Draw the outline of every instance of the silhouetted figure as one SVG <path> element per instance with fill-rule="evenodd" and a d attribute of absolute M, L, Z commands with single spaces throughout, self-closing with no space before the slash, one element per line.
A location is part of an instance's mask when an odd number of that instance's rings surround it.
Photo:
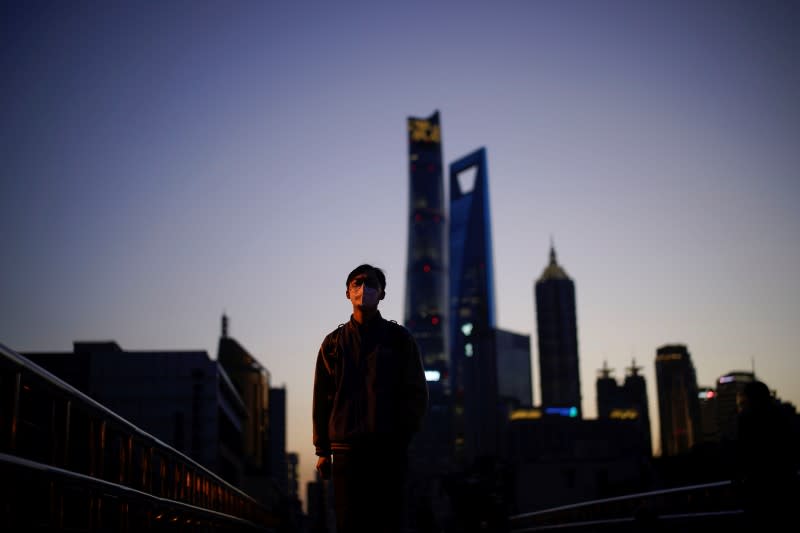
<path fill-rule="evenodd" d="M 332 476 L 337 533 L 363 533 L 400 532 L 403 518 L 403 500 L 409 442 L 420 426 L 428 402 L 428 392 L 419 349 L 413 337 L 404 327 L 382 318 L 377 306 L 385 296 L 386 279 L 381 269 L 364 263 L 353 270 L 346 279 L 346 297 L 351 301 L 353 310 L 350 320 L 326 336 L 321 345 L 316 362 L 313 405 L 313 439 L 318 457 L 317 468 L 324 479 Z"/>
<path fill-rule="evenodd" d="M 737 398 L 739 404 L 738 423 L 738 473 L 745 516 L 744 526 L 749 530 L 772 531 L 796 530 L 796 524 L 791 525 L 791 517 L 797 509 L 790 507 L 797 504 L 794 497 L 797 475 L 797 466 L 794 462 L 790 421 L 781 411 L 766 385 L 758 380 L 747 384 Z"/>

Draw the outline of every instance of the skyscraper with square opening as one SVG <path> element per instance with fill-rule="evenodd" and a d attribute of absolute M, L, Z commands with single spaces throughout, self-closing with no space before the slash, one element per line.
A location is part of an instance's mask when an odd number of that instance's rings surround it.
<path fill-rule="evenodd" d="M 494 455 L 497 451 L 497 375 L 495 329 L 495 295 L 486 149 L 481 148 L 450 164 L 449 299 L 449 318 L 452 373 L 451 382 L 454 398 L 455 451 L 457 460 L 469 460 L 480 455 Z"/>

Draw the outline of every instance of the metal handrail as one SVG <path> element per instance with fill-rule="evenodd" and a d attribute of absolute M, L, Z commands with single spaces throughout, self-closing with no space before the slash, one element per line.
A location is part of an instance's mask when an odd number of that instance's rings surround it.
<path fill-rule="evenodd" d="M 729 480 L 661 489 L 619 496 L 586 501 L 510 516 L 508 522 L 512 533 L 528 533 L 553 530 L 568 531 L 592 531 L 603 530 L 616 531 L 643 530 L 655 526 L 655 522 L 677 524 L 682 528 L 692 523 L 701 523 L 710 520 L 717 524 L 721 519 L 733 524 L 744 512 L 729 492 L 735 490 L 735 483 Z M 722 496 L 726 504 L 718 508 L 709 508 L 707 504 Z M 673 498 L 683 496 L 687 499 L 677 503 Z M 699 493 L 704 493 L 704 499 L 692 498 Z"/>
<path fill-rule="evenodd" d="M 176 500 L 159 497 L 127 486 L 42 463 L 0 452 L 0 468 L 5 466 L 22 470 L 29 474 L 39 474 L 45 476 L 50 480 L 59 479 L 77 481 L 83 487 L 90 487 L 102 489 L 117 496 L 124 496 L 146 501 L 157 506 L 191 512 L 196 515 L 200 514 L 206 517 L 231 523 L 241 527 L 264 531 L 271 530 L 239 517 L 217 511 L 196 506 Z"/>
<path fill-rule="evenodd" d="M 29 359 L 0 343 L 0 354 L 46 381 L 52 386 L 60 389 L 66 395 L 99 412 L 105 417 L 122 426 L 134 436 L 148 442 L 161 450 L 176 456 L 183 462 L 188 464 L 236 492 L 246 498 L 253 499 L 251 497 L 190 457 L 170 446 L 95 400 L 78 389 Z"/>
<path fill-rule="evenodd" d="M 721 481 L 648 491 L 640 493 L 611 497 L 574 503 L 541 510 L 518 514 L 509 517 L 509 520 L 523 520 L 531 517 L 549 515 L 557 512 L 573 510 L 583 507 L 588 507 L 595 506 L 622 501 L 628 501 L 638 499 L 645 499 L 668 494 L 688 492 L 696 490 L 700 490 L 724 487 L 733 484 L 729 479 Z"/>
<path fill-rule="evenodd" d="M 197 481 L 197 486 L 207 487 L 219 499 L 215 500 L 224 510 L 235 509 L 247 509 L 246 514 L 252 517 L 268 514 L 266 508 L 251 496 L 191 458 L 148 433 L 47 370 L 15 351 L 0 343 L 0 365 L 12 374 L 16 373 L 18 388 L 20 375 L 47 388 L 49 398 L 71 404 L 73 409 L 80 409 L 94 419 L 124 435 L 129 447 L 134 439 L 144 448 L 150 448 L 164 457 L 181 476 L 192 474 L 191 480 L 181 480 L 178 485 L 180 492 L 174 495 L 177 499 L 167 501 L 191 506 L 199 501 L 188 495 L 184 498 L 184 490 L 192 493 L 196 479 L 202 477 L 205 481 Z M 21 465 L 39 465 L 55 469 L 51 472 L 71 472 L 88 483 L 89 480 L 115 484 L 94 474 L 91 470 L 83 473 L 61 468 L 58 463 L 52 464 L 44 463 L 24 457 L 24 453 L 16 454 L 14 440 L 17 412 L 12 412 L 10 418 L 10 429 L 11 440 L 7 443 L 0 443 L 0 451 L 7 462 L 12 457 L 18 459 Z M 134 486 L 117 485 L 162 500 L 165 494 L 139 492 Z M 220 512 L 207 508 L 208 512 Z M 12 407 L 17 400 L 12 400 Z"/>

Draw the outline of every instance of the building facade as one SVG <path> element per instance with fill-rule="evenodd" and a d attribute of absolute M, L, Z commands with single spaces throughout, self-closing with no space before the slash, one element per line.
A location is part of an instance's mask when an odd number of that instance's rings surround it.
<path fill-rule="evenodd" d="M 626 376 L 621 386 L 611 375 L 613 371 L 606 364 L 600 369 L 596 385 L 598 419 L 605 419 L 618 420 L 636 427 L 639 433 L 645 455 L 649 457 L 652 455 L 652 446 L 648 400 L 644 376 L 640 373 L 641 367 L 636 365 L 635 359 L 630 366 L 626 368 Z"/>
<path fill-rule="evenodd" d="M 699 413 L 698 387 L 695 370 L 687 347 L 681 343 L 657 347 L 655 364 L 660 426 L 661 456 L 673 456 L 688 452 L 696 444 L 698 435 Z"/>
<path fill-rule="evenodd" d="M 434 389 L 443 388 L 447 393 L 448 358 L 446 342 L 447 284 L 445 195 L 444 197 L 441 131 L 438 111 L 427 118 L 408 118 L 409 182 L 408 240 L 404 321 L 406 326 L 415 338 L 422 352 L 424 365 Z M 433 372 L 438 373 L 438 378 L 434 379 Z"/>
<path fill-rule="evenodd" d="M 575 410 L 578 418 L 582 418 L 582 409 L 580 381 L 575 290 L 574 282 L 557 262 L 554 248 L 551 244 L 549 263 L 535 283 L 534 290 L 538 338 L 541 397 L 543 407 Z"/>
<path fill-rule="evenodd" d="M 498 378 L 498 393 L 501 402 L 506 404 L 513 408 L 533 406 L 533 392 L 531 366 L 530 335 L 525 335 L 499 329 L 496 329 L 497 374 Z"/>
<path fill-rule="evenodd" d="M 450 366 L 447 345 L 447 236 L 440 119 L 438 111 L 426 118 L 408 117 L 407 122 L 409 169 L 409 188 L 408 237 L 404 323 L 415 339 L 421 351 L 429 390 L 429 408 L 421 429 L 412 442 L 411 453 L 412 470 L 423 476 L 448 468 L 453 453 L 452 416 L 449 381 Z"/>
<path fill-rule="evenodd" d="M 479 455 L 495 455 L 497 450 L 497 373 L 495 333 L 495 295 L 487 159 L 485 148 L 481 148 L 450 164 L 449 297 L 449 342 L 451 354 L 451 386 L 453 391 L 455 446 L 457 461 L 468 461 Z"/>
<path fill-rule="evenodd" d="M 717 402 L 715 389 L 708 387 L 699 387 L 698 391 L 699 413 L 700 418 L 698 426 L 699 430 L 698 442 L 707 443 L 716 443 L 720 441 L 717 411 Z"/>
<path fill-rule="evenodd" d="M 251 474 L 269 474 L 268 439 L 268 426 L 270 374 L 250 353 L 233 338 L 228 335 L 228 317 L 222 316 L 222 333 L 219 340 L 217 360 L 229 376 L 245 404 L 248 415 L 243 431 L 242 445 L 248 470 Z"/>
<path fill-rule="evenodd" d="M 247 414 L 244 404 L 226 373 L 205 351 L 125 351 L 114 341 L 103 342 L 75 342 L 73 352 L 23 354 L 30 359 L 148 433 L 216 473 L 229 482 L 243 488 L 244 463 L 242 449 L 242 433 Z"/>
<path fill-rule="evenodd" d="M 754 372 L 740 371 L 730 371 L 717 379 L 715 400 L 716 412 L 716 424 L 720 441 L 732 441 L 737 440 L 738 430 L 737 416 L 738 414 L 737 397 L 745 388 L 746 384 L 756 380 Z"/>

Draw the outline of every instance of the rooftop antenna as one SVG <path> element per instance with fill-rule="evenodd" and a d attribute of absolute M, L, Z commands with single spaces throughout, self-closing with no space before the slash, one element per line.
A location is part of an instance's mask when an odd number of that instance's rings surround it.
<path fill-rule="evenodd" d="M 604 359 L 603 363 L 603 367 L 598 371 L 599 375 L 599 377 L 605 379 L 611 377 L 611 375 L 614 371 L 613 369 L 608 367 L 607 362 L 608 361 Z"/>
<path fill-rule="evenodd" d="M 629 376 L 638 376 L 640 370 L 644 367 L 638 366 L 636 364 L 635 356 L 632 360 L 631 366 L 625 369 L 629 371 Z"/>
<path fill-rule="evenodd" d="M 223 311 L 222 320 L 221 318 L 222 326 L 222 337 L 227 339 L 228 335 L 228 328 L 229 320 L 225 312 L 226 311 Z"/>

